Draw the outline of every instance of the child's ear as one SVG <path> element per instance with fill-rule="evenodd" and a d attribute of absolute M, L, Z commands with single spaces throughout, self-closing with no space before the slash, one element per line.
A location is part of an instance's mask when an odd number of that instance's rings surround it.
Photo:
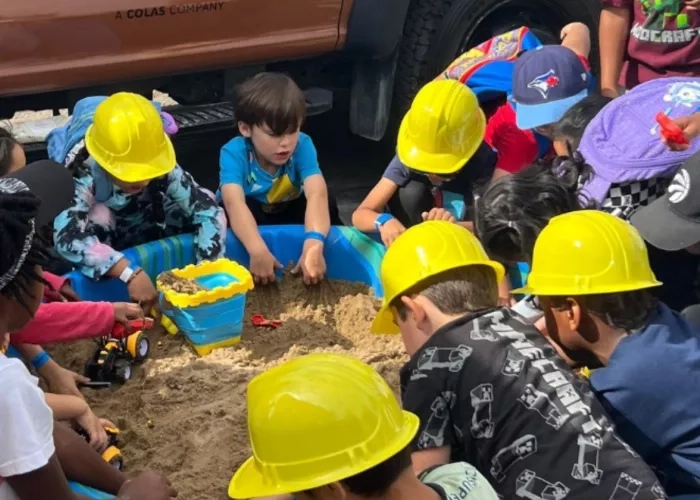
<path fill-rule="evenodd" d="M 238 123 L 238 129 L 241 135 L 245 137 L 246 138 L 250 138 L 252 134 L 252 130 L 250 126 L 247 124 L 240 121 Z"/>
<path fill-rule="evenodd" d="M 574 332 L 578 332 L 581 324 L 582 318 L 582 309 L 580 305 L 576 300 L 572 298 L 567 298 L 567 318 L 569 325 L 569 329 Z"/>
<path fill-rule="evenodd" d="M 416 324 L 421 324 L 426 318 L 426 312 L 422 305 L 411 297 L 407 296 L 402 296 L 401 301 L 408 313 L 412 315 Z"/>

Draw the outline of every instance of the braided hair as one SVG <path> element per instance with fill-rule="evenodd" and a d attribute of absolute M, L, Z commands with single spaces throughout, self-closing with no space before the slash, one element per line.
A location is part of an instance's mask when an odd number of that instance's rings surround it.
<path fill-rule="evenodd" d="M 0 254 L 0 276 L 8 272 L 21 259 L 27 237 L 33 230 L 33 224 L 41 201 L 28 191 L 12 193 L 7 193 L 0 191 L 0 240 L 2 247 Z M 36 234 L 24 261 L 14 276 L 0 291 L 0 295 L 15 300 L 26 310 L 33 315 L 25 300 L 27 296 L 34 298 L 31 289 L 33 283 L 38 281 L 44 285 L 50 285 L 36 270 L 36 266 L 46 267 L 51 259 L 45 242 Z"/>

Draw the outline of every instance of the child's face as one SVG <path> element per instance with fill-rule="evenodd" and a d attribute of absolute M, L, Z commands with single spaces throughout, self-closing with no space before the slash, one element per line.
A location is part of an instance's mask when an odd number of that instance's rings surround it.
<path fill-rule="evenodd" d="M 146 189 L 150 181 L 145 181 L 133 183 L 128 183 L 120 180 L 112 176 L 112 182 L 121 190 L 128 195 L 132 195 L 140 193 Z"/>
<path fill-rule="evenodd" d="M 26 166 L 26 157 L 25 153 L 23 149 L 19 144 L 15 144 L 12 151 L 12 160 L 9 172 L 7 173 L 12 173 L 17 171 Z"/>
<path fill-rule="evenodd" d="M 580 366 L 594 366 L 596 363 L 586 349 L 584 339 L 578 331 L 585 327 L 582 324 L 583 312 L 580 305 L 573 299 L 569 299 L 565 307 L 555 306 L 552 300 L 547 297 L 537 297 L 544 312 L 545 326 L 543 334 L 569 366 L 575 367 Z"/>
<path fill-rule="evenodd" d="M 21 329 L 25 327 L 33 317 L 39 307 L 43 298 L 44 287 L 42 283 L 38 281 L 34 281 L 27 284 L 29 294 L 22 293 L 22 299 L 26 308 L 13 297 L 8 297 L 4 295 L 0 295 L 0 313 L 3 317 L 8 318 L 7 330 L 11 333 Z M 41 266 L 35 266 L 35 273 L 40 277 L 42 273 Z"/>
<path fill-rule="evenodd" d="M 282 166 L 288 162 L 295 150 L 298 142 L 300 130 L 299 128 L 292 132 L 281 135 L 275 135 L 267 125 L 249 127 L 247 124 L 239 123 L 239 130 L 243 136 L 251 140 L 255 150 L 258 160 L 273 166 Z"/>

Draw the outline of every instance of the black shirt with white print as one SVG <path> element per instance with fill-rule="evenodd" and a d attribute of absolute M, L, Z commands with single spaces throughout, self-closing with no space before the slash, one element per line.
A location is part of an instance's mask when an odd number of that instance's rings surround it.
<path fill-rule="evenodd" d="M 654 500 L 667 498 L 654 474 L 638 455 L 616 435 L 613 425 L 585 382 L 574 374 L 532 324 L 509 309 L 503 308 L 462 317 L 439 329 L 400 371 L 403 407 L 420 418 L 420 428 L 413 446 L 415 451 L 440 447 L 451 447 L 451 462 L 464 461 L 474 465 L 491 483 L 500 497 L 534 500 Z"/>

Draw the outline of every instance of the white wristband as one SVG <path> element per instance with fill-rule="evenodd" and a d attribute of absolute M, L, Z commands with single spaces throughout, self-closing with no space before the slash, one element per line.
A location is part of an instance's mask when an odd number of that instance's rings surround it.
<path fill-rule="evenodd" d="M 119 277 L 119 281 L 120 280 L 125 283 L 128 283 L 135 271 L 131 268 L 130 267 L 126 267 L 122 272 Z"/>

